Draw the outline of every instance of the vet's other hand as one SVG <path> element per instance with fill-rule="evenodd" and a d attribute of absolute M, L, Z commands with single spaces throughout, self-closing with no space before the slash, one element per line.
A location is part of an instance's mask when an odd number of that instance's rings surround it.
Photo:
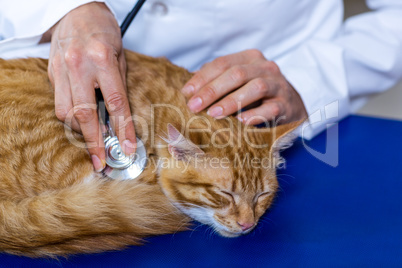
<path fill-rule="evenodd" d="M 299 95 L 282 74 L 277 65 L 273 62 L 266 59 L 260 51 L 256 50 L 247 50 L 241 52 L 220 57 L 211 62 L 206 64 L 187 82 L 182 91 L 189 98 L 188 107 L 194 112 L 198 112 L 208 107 L 208 114 L 218 119 L 223 118 L 236 112 L 242 108 L 254 104 L 254 107 L 240 113 L 237 117 L 242 123 L 254 125 L 280 118 L 280 123 L 284 123 L 303 119 L 308 116 L 303 103 Z"/>
<path fill-rule="evenodd" d="M 71 126 L 74 130 L 82 132 L 92 159 L 95 170 L 100 171 L 105 167 L 105 155 L 103 139 L 100 129 L 97 115 L 95 93 L 94 89 L 99 87 L 103 94 L 113 127 L 126 154 L 134 153 L 136 140 L 134 126 L 132 120 L 126 92 L 126 64 L 123 51 L 120 29 L 114 17 L 108 8 L 102 3 L 93 2 L 74 9 L 61 19 L 51 31 L 51 46 L 48 70 L 50 80 L 55 89 L 55 108 L 57 117 Z"/>

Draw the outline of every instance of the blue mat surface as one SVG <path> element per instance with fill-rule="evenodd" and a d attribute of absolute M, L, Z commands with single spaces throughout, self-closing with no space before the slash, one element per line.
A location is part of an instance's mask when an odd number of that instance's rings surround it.
<path fill-rule="evenodd" d="M 301 140 L 285 152 L 287 160 L 287 169 L 278 171 L 281 190 L 272 209 L 263 217 L 257 229 L 247 236 L 231 239 L 215 236 L 207 227 L 196 225 L 195 230 L 181 233 L 150 238 L 144 246 L 129 248 L 123 251 L 89 255 L 81 255 L 59 260 L 31 259 L 4 254 L 0 254 L 0 267 L 16 266 L 41 267 L 127 266 L 144 267 L 290 267 L 298 266 L 319 267 L 402 267 L 402 122 L 364 117 L 352 116 L 339 123 L 339 165 L 334 168 L 313 157 L 305 148 Z M 326 135 L 323 133 L 306 144 L 312 149 L 325 152 Z"/>

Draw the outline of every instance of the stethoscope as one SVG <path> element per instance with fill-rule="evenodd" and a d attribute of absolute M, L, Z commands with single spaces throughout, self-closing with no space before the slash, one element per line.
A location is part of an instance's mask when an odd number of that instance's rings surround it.
<path fill-rule="evenodd" d="M 129 156 L 125 155 L 122 150 L 120 144 L 110 123 L 109 114 L 105 106 L 104 99 L 100 89 L 95 89 L 97 104 L 98 115 L 104 141 L 105 145 L 106 161 L 106 166 L 102 173 L 103 175 L 112 179 L 123 180 L 128 180 L 137 178 L 145 168 L 147 161 L 147 156 L 145 147 L 142 141 L 137 136 L 137 145 L 136 154 Z M 121 36 L 122 38 L 133 20 L 146 0 L 139 0 L 126 17 L 120 27 L 121 31 Z"/>

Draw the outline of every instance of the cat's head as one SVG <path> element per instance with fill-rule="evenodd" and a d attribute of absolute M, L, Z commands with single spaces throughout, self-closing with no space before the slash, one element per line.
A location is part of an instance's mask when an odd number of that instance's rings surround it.
<path fill-rule="evenodd" d="M 200 133 L 186 137 L 179 132 L 174 126 L 169 124 L 167 128 L 167 137 L 163 138 L 168 145 L 168 149 L 163 151 L 159 168 L 159 181 L 165 194 L 176 207 L 197 221 L 210 226 L 217 232 L 223 236 L 234 237 L 250 232 L 256 225 L 259 219 L 272 204 L 278 185 L 276 177 L 275 167 L 280 163 L 279 150 L 288 145 L 290 141 L 288 135 L 298 124 L 285 125 L 270 129 L 251 129 L 247 135 L 241 135 L 230 139 L 229 134 L 238 134 L 243 131 L 236 131 L 228 130 L 228 134 L 218 130 L 219 133 Z M 205 140 L 211 141 L 210 145 L 206 145 Z"/>

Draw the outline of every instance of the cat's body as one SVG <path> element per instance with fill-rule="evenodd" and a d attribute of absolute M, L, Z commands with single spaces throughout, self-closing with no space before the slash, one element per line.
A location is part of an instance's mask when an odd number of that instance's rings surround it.
<path fill-rule="evenodd" d="M 191 217 L 212 226 L 219 233 L 226 236 L 236 236 L 250 231 L 271 203 L 277 187 L 274 158 L 270 157 L 275 154 L 274 141 L 289 131 L 289 127 L 280 127 L 275 138 L 272 132 L 260 133 L 249 131 L 245 140 L 243 133 L 244 129 L 236 119 L 215 120 L 203 113 L 201 118 L 194 115 L 187 109 L 186 100 L 179 90 L 191 76 L 187 71 L 171 64 L 166 59 L 156 59 L 126 52 L 128 69 L 127 82 L 130 105 L 135 117 L 136 134 L 145 142 L 149 159 L 145 170 L 136 180 L 122 181 L 109 180 L 94 172 L 90 158 L 85 148 L 76 147 L 76 143 L 83 144 L 82 137 L 68 130 L 55 116 L 53 91 L 47 77 L 47 61 L 42 59 L 0 60 L 0 250 L 12 253 L 34 256 L 44 256 L 63 255 L 81 252 L 96 252 L 121 248 L 128 245 L 139 243 L 142 237 L 175 232 L 185 229 Z M 269 167 L 235 166 L 245 159 L 260 159 L 269 157 Z M 246 140 L 255 144 L 269 144 L 264 148 L 253 148 L 247 144 Z M 215 167 L 210 163 L 225 160 L 226 165 Z M 182 136 L 177 129 L 187 136 Z"/>

